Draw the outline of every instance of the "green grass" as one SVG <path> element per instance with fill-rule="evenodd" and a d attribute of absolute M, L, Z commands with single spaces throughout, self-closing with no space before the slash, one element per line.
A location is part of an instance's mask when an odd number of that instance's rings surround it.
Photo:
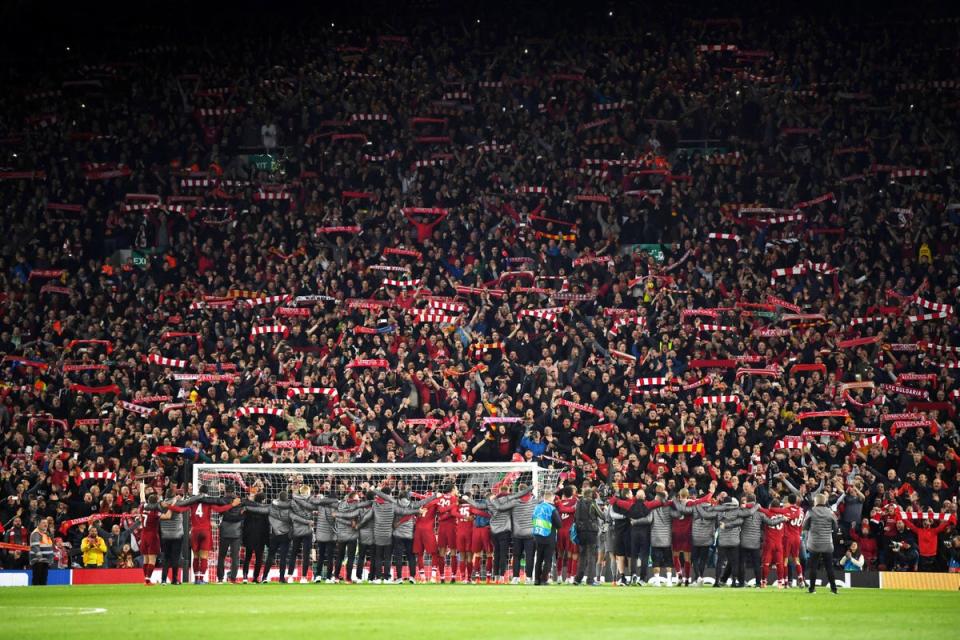
<path fill-rule="evenodd" d="M 892 640 L 953 637 L 960 622 L 960 597 L 957 593 L 881 590 L 848 590 L 835 597 L 826 590 L 811 596 L 799 589 L 778 591 L 619 587 L 432 585 L 272 585 L 96 586 L 0 588 L 0 638 L 74 638 L 167 637 L 287 639 L 314 637 L 443 640 L 447 638 L 540 638 L 651 638 L 716 639 L 823 638 L 838 637 Z"/>

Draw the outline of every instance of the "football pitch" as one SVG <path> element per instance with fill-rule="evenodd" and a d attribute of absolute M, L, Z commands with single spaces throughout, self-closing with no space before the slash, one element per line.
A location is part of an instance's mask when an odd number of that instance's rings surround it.
<path fill-rule="evenodd" d="M 802 590 L 620 587 L 433 585 L 275 585 L 93 586 L 0 588 L 0 638 L 117 638 L 121 637 L 296 638 L 317 635 L 350 639 L 443 638 L 636 638 L 640 634 L 659 639 L 670 638 L 824 638 L 835 637 L 883 639 L 951 638 L 960 624 L 960 597 L 957 593 L 884 590 L 848 590 L 835 597 L 824 589 L 811 596 Z"/>

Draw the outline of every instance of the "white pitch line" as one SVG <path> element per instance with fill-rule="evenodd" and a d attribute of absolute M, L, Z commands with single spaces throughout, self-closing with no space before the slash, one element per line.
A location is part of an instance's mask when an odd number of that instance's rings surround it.
<path fill-rule="evenodd" d="M 63 616 L 68 615 L 95 615 L 108 613 L 108 609 L 97 607 L 70 607 L 56 606 L 52 607 L 38 606 L 0 606 L 0 610 L 7 609 L 22 611 L 23 610 L 40 610 L 45 615 Z"/>

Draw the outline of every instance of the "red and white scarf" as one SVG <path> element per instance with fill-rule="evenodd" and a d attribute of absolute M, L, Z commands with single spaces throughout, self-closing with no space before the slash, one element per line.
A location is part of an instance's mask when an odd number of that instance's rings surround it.
<path fill-rule="evenodd" d="M 268 415 L 283 418 L 285 413 L 284 409 L 268 407 L 249 406 L 245 406 L 237 409 L 235 413 L 235 417 L 247 417 L 253 415 Z"/>
<path fill-rule="evenodd" d="M 78 477 L 81 482 L 89 480 L 104 480 L 115 481 L 117 478 L 117 474 L 109 471 L 86 471 L 78 474 Z"/>
<path fill-rule="evenodd" d="M 797 449 L 801 450 L 807 448 L 809 445 L 807 441 L 801 437 L 793 436 L 787 436 L 775 442 L 773 449 L 775 450 L 780 449 Z"/>
<path fill-rule="evenodd" d="M 250 337 L 250 341 L 253 342 L 257 336 L 268 334 L 282 334 L 283 338 L 287 338 L 289 334 L 289 327 L 282 325 L 267 325 L 263 326 L 256 326 L 251 329 Z"/>
<path fill-rule="evenodd" d="M 156 354 L 150 354 L 144 357 L 144 361 L 150 364 L 167 367 L 180 368 L 185 368 L 189 366 L 189 364 L 187 360 L 164 357 Z"/>
<path fill-rule="evenodd" d="M 889 395 L 892 394 L 900 394 L 910 397 L 919 398 L 925 400 L 929 400 L 929 393 L 927 390 L 917 389 L 896 384 L 881 384 L 879 388 Z"/>
<path fill-rule="evenodd" d="M 277 295 L 258 297 L 255 298 L 242 300 L 242 304 L 249 307 L 272 304 L 281 304 L 286 303 L 292 300 L 294 296 L 287 294 L 283 294 L 281 295 Z"/>
<path fill-rule="evenodd" d="M 563 312 L 563 307 L 550 307 L 552 308 L 534 309 L 523 309 L 518 312 L 518 317 L 531 317 L 545 320 L 556 323 L 559 317 L 559 313 Z"/>
<path fill-rule="evenodd" d="M 390 366 L 388 359 L 354 359 L 345 366 L 349 369 L 356 368 L 389 368 Z"/>
<path fill-rule="evenodd" d="M 660 377 L 646 377 L 638 378 L 635 382 L 635 387 L 638 389 L 648 386 L 664 386 L 670 384 L 674 378 L 662 376 Z"/>
<path fill-rule="evenodd" d="M 700 406 L 714 404 L 720 404 L 732 402 L 739 406 L 741 402 L 740 396 L 735 395 L 716 395 L 712 396 L 702 396 L 694 399 L 695 406 Z"/>
<path fill-rule="evenodd" d="M 739 235 L 731 233 L 725 233 L 711 232 L 707 235 L 708 239 L 729 240 L 735 241 L 739 245 L 741 242 L 741 238 Z"/>
<path fill-rule="evenodd" d="M 287 398 L 292 398 L 305 395 L 324 395 L 329 397 L 334 402 L 339 402 L 339 393 L 336 388 L 328 387 L 314 387 L 290 386 L 287 391 Z"/>
<path fill-rule="evenodd" d="M 592 414 L 601 417 L 604 415 L 602 411 L 591 406 L 578 403 L 561 398 L 557 402 L 558 405 L 564 406 L 573 410 Z"/>
<path fill-rule="evenodd" d="M 907 316 L 906 320 L 910 323 L 924 322 L 922 321 L 946 319 L 949 318 L 951 314 L 946 311 L 940 311 L 940 312 L 925 314 Z"/>
<path fill-rule="evenodd" d="M 125 410 L 144 416 L 150 416 L 157 412 L 150 407 L 146 407 L 122 400 L 121 400 L 116 404 Z"/>
<path fill-rule="evenodd" d="M 854 449 L 858 450 L 874 446 L 875 445 L 879 445 L 886 449 L 889 447 L 889 442 L 885 435 L 880 434 L 866 437 L 855 440 L 853 445 Z"/>
<path fill-rule="evenodd" d="M 404 280 L 394 280 L 385 278 L 382 282 L 382 286 L 394 286 L 402 288 L 420 287 L 423 279 Z"/>

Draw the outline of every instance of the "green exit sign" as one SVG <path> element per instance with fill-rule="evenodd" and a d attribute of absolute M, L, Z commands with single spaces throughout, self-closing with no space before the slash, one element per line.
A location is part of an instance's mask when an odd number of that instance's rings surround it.
<path fill-rule="evenodd" d="M 278 162 L 272 155 L 266 154 L 250 155 L 250 161 L 257 170 L 273 172 L 277 170 Z"/>

